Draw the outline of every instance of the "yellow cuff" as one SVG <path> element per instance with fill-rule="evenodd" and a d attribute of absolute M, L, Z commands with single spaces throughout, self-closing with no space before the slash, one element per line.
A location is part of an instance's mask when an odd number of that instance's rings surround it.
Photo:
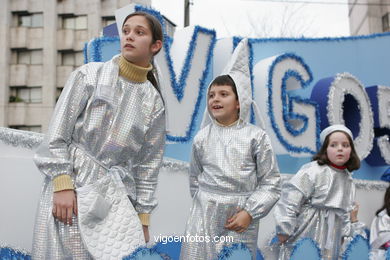
<path fill-rule="evenodd" d="M 53 184 L 54 192 L 65 190 L 73 190 L 74 188 L 72 180 L 70 176 L 65 174 L 64 175 L 60 175 L 56 176 L 53 180 Z"/>
<path fill-rule="evenodd" d="M 150 214 L 146 213 L 139 213 L 138 215 L 142 224 L 142 225 L 149 226 L 150 224 L 149 220 L 150 218 Z"/>

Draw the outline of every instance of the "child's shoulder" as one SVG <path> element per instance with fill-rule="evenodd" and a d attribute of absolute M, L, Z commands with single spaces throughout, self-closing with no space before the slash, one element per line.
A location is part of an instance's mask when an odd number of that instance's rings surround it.
<path fill-rule="evenodd" d="M 205 138 L 206 138 L 207 135 L 210 130 L 211 124 L 208 124 L 208 125 L 204 127 L 198 131 L 194 138 L 194 142 L 197 141 L 199 141 Z"/>
<path fill-rule="evenodd" d="M 322 171 L 326 165 L 320 165 L 316 162 L 318 161 L 312 161 L 300 166 L 302 167 L 298 170 L 297 174 L 307 174 L 313 175 L 317 173 L 318 172 Z"/>

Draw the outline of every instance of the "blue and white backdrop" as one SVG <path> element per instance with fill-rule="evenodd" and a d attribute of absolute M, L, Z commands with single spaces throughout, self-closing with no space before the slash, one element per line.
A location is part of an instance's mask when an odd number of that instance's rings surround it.
<path fill-rule="evenodd" d="M 334 38 L 291 38 L 249 39 L 252 96 L 259 106 L 283 176 L 287 178 L 296 172 L 302 164 L 309 162 L 311 157 L 319 147 L 319 132 L 329 124 L 340 123 L 352 129 L 358 153 L 362 161 L 362 167 L 353 174 L 358 189 L 357 200 L 361 206 L 359 217 L 369 226 L 375 211 L 381 206 L 384 191 L 388 184 L 384 180 L 390 180 L 385 173 L 390 168 L 390 33 L 365 36 Z M 162 50 L 155 59 L 161 75 L 160 82 L 167 109 L 167 142 L 163 168 L 160 175 L 158 191 L 159 205 L 152 217 L 151 237 L 162 235 L 179 235 L 183 233 L 191 202 L 188 184 L 188 164 L 192 141 L 199 128 L 205 107 L 206 88 L 212 79 L 219 75 L 235 47 L 241 39 L 237 37 L 218 39 L 214 30 L 192 25 L 176 32 L 172 39 L 166 35 Z M 42 139 L 42 135 L 11 130 L 3 128 L 0 132 L 0 165 L 3 170 L 0 175 L 0 196 L 3 210 L 0 216 L 0 244 L 31 250 L 33 221 L 42 179 L 39 172 L 35 169 L 31 159 L 34 149 Z M 115 34 L 116 28 L 107 28 L 105 36 L 91 40 L 85 47 L 85 62 L 106 61 L 120 51 L 119 38 Z M 264 252 L 274 229 L 272 214 L 260 221 L 259 248 Z M 142 10 L 152 13 L 164 24 L 161 14 L 157 11 L 133 5 L 117 10 L 117 24 L 122 25 L 124 16 L 132 10 Z"/>

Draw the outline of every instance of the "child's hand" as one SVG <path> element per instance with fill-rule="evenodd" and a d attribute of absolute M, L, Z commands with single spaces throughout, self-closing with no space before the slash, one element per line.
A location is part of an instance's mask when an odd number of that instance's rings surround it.
<path fill-rule="evenodd" d="M 284 235 L 278 234 L 277 236 L 279 240 L 280 243 L 282 244 L 288 240 L 289 236 L 288 235 Z"/>
<path fill-rule="evenodd" d="M 144 225 L 142 225 L 143 229 L 144 236 L 146 244 L 147 243 L 148 243 L 150 239 L 149 230 L 148 226 Z"/>
<path fill-rule="evenodd" d="M 359 205 L 356 201 L 354 204 L 354 206 L 350 214 L 351 222 L 353 223 L 358 221 L 358 217 Z"/>
<path fill-rule="evenodd" d="M 252 218 L 250 214 L 246 211 L 245 210 L 241 210 L 228 219 L 226 225 L 225 223 L 225 228 L 230 230 L 235 231 L 239 233 L 246 231 L 252 220 Z"/>
<path fill-rule="evenodd" d="M 76 196 L 74 190 L 64 190 L 62 191 L 54 192 L 53 195 L 53 204 L 52 213 L 54 217 L 65 224 L 73 225 L 72 224 L 72 217 L 74 213 L 77 217 L 77 201 Z"/>

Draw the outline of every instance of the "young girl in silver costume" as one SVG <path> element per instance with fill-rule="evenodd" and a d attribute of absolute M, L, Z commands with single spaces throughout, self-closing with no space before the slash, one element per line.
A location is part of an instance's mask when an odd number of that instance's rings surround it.
<path fill-rule="evenodd" d="M 45 139 L 35 156 L 35 162 L 40 171 L 45 175 L 45 180 L 38 211 L 34 233 L 33 252 L 33 259 L 92 259 L 81 238 L 75 189 L 89 185 L 114 172 L 120 176 L 126 189 L 133 200 L 133 204 L 142 224 L 145 240 L 149 241 L 149 215 L 157 204 L 154 195 L 157 183 L 157 177 L 162 158 L 165 139 L 165 114 L 163 101 L 156 86 L 149 81 L 152 69 L 151 58 L 161 50 L 163 37 L 160 23 L 151 15 L 140 12 L 129 14 L 122 25 L 121 40 L 121 54 L 104 63 L 90 63 L 82 66 L 73 72 L 67 82 L 57 104 Z"/>
<path fill-rule="evenodd" d="M 370 260 L 386 260 L 386 252 L 390 247 L 390 187 L 388 187 L 385 193 L 384 200 L 384 204 L 376 213 L 375 217 L 372 222 L 370 232 L 370 243 L 371 247 Z"/>
<path fill-rule="evenodd" d="M 323 259 L 339 259 L 342 242 L 353 235 L 354 230 L 362 230 L 352 226 L 350 213 L 354 207 L 355 189 L 350 171 L 360 168 L 360 161 L 355 150 L 351 131 L 343 125 L 333 125 L 324 129 L 321 133 L 320 138 L 322 146 L 319 152 L 313 157 L 313 161 L 305 165 L 283 186 L 281 197 L 275 207 L 276 232 L 281 243 L 279 259 L 289 259 L 294 244 L 301 238 L 309 237 L 319 244 Z M 362 224 L 356 222 L 357 226 Z"/>
<path fill-rule="evenodd" d="M 203 127 L 194 138 L 190 170 L 190 190 L 193 198 L 193 202 L 184 237 L 189 240 L 182 241 L 181 259 L 216 259 L 224 246 L 236 243 L 243 243 L 249 248 L 254 260 L 256 255 L 259 219 L 267 215 L 280 196 L 280 176 L 269 138 L 263 129 L 249 123 L 250 110 L 252 102 L 251 93 L 247 41 L 243 40 L 237 47 L 230 62 L 225 70 L 226 74 L 218 77 L 212 82 L 207 92 L 207 109 L 205 115 Z M 228 237 L 233 240 L 224 241 Z M 211 122 L 206 123 L 211 116 Z"/>

